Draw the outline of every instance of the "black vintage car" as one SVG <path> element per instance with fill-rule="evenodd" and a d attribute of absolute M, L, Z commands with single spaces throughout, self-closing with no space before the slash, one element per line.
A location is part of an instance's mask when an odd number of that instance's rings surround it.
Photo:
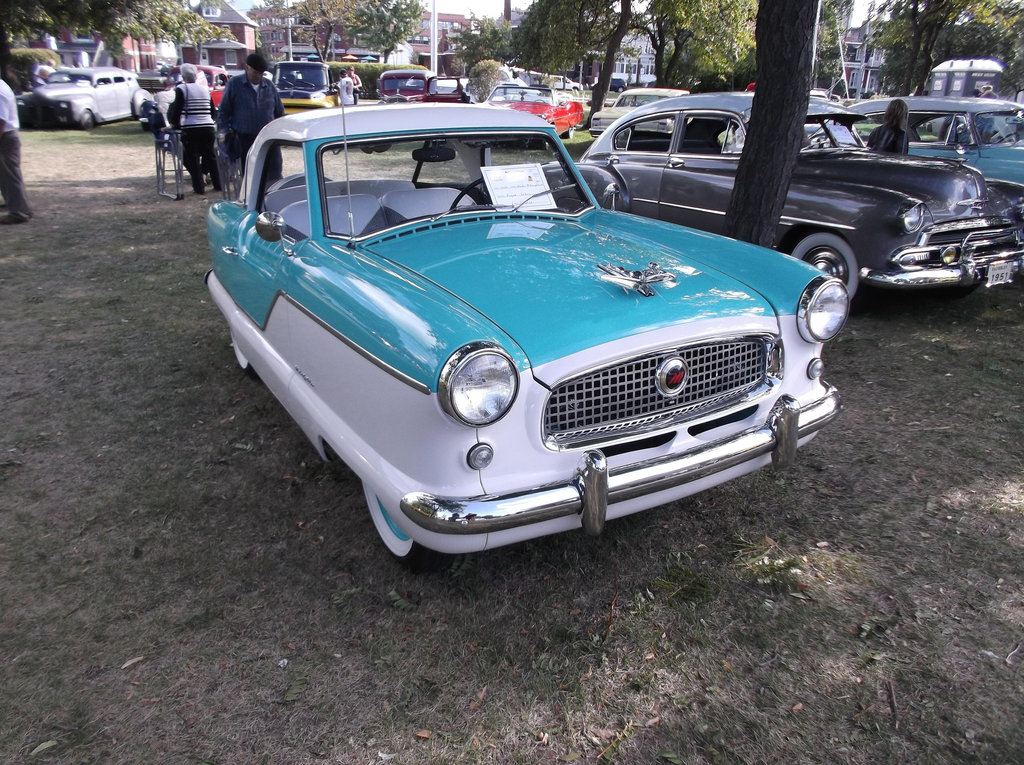
<path fill-rule="evenodd" d="M 878 154 L 865 148 L 853 125 L 862 116 L 834 102 L 812 98 L 805 126 L 805 145 L 798 160 L 774 246 L 844 280 L 853 295 L 861 284 L 887 288 L 971 287 L 1010 281 L 1021 271 L 1024 252 L 1024 185 L 986 181 L 980 173 L 962 162 Z M 694 94 L 660 101 L 638 108 L 609 126 L 582 158 L 581 169 L 599 197 L 628 212 L 721 233 L 747 128 L 753 93 Z M 611 183 L 618 194 L 605 194 Z"/>

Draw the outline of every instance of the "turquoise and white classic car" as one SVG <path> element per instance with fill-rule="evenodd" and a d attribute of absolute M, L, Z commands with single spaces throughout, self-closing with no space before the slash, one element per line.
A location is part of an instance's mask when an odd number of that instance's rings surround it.
<path fill-rule="evenodd" d="M 416 566 L 428 565 L 440 553 L 467 553 L 578 528 L 597 536 L 607 520 L 674 501 L 772 463 L 788 466 L 800 446 L 839 413 L 839 394 L 823 380 L 822 344 L 839 332 L 847 316 L 848 296 L 841 282 L 778 252 L 601 208 L 550 125 L 533 115 L 479 105 L 418 105 L 326 110 L 286 116 L 266 126 L 249 152 L 241 199 L 212 204 L 207 221 L 213 266 L 206 279 L 214 301 L 227 320 L 237 362 L 254 370 L 301 427 L 322 457 L 343 459 L 361 481 L 375 526 L 390 552 Z"/>

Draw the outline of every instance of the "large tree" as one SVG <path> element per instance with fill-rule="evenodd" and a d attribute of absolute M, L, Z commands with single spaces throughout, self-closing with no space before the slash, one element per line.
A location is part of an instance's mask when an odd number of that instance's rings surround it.
<path fill-rule="evenodd" d="M 232 36 L 230 31 L 209 23 L 179 0 L 123 0 L 113 3 L 108 0 L 35 0 L 29 3 L 22 0 L 0 0 L 0 64 L 5 64 L 9 57 L 11 41 L 15 37 L 34 37 L 40 33 L 59 34 L 63 28 L 79 34 L 98 33 L 104 37 L 107 47 L 115 53 L 119 53 L 124 38 L 184 41 L 189 40 L 199 42 Z"/>
<path fill-rule="evenodd" d="M 513 36 L 514 62 L 524 68 L 552 72 L 569 69 L 582 60 L 591 60 L 594 51 L 600 51 L 603 56 L 603 65 L 598 82 L 593 86 L 591 106 L 593 111 L 600 109 L 608 89 L 616 58 L 632 22 L 632 0 L 535 0 Z"/>
<path fill-rule="evenodd" d="M 470 24 L 459 32 L 449 37 L 449 41 L 453 44 L 463 65 L 463 71 L 468 73 L 476 63 L 485 60 L 508 61 L 512 59 L 512 29 L 510 23 L 503 19 L 478 18 L 471 14 Z"/>
<path fill-rule="evenodd" d="M 291 18 L 293 39 L 313 47 L 319 57 L 324 61 L 328 60 L 328 55 L 333 49 L 331 42 L 335 34 L 344 34 L 354 20 L 356 0 L 302 0 L 293 3 L 288 0 L 268 0 L 263 8 L 273 12 L 274 16 L 287 20 Z"/>
<path fill-rule="evenodd" d="M 740 159 L 725 226 L 728 236 L 764 246 L 772 246 L 802 142 L 804 124 L 808 105 L 816 6 L 815 0 L 762 0 L 757 13 L 755 34 L 757 66 L 756 88 L 743 152 Z"/>
<path fill-rule="evenodd" d="M 886 64 L 880 72 L 886 89 L 901 95 L 924 92 L 930 72 L 935 64 L 934 48 L 943 30 L 971 16 L 987 15 L 994 7 L 994 0 L 887 0 L 881 9 L 888 17 L 875 37 L 874 44 L 886 51 Z"/>
<path fill-rule="evenodd" d="M 656 82 L 661 87 L 687 83 L 699 72 L 709 73 L 714 72 L 724 73 L 733 70 L 752 45 L 756 0 L 722 0 L 712 4 L 704 0 L 653 0 L 638 12 L 634 22 L 636 32 L 647 37 L 653 51 Z"/>
<path fill-rule="evenodd" d="M 424 10 L 419 0 L 364 0 L 356 6 L 351 32 L 358 36 L 363 44 L 372 49 L 380 51 L 385 61 L 399 45 L 414 35 L 419 28 Z"/>

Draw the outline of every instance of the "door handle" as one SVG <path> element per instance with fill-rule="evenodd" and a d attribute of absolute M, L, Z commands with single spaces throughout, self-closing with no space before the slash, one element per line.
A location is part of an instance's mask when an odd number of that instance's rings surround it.
<path fill-rule="evenodd" d="M 238 256 L 238 248 L 231 246 L 222 246 L 221 250 L 223 254 L 236 257 Z"/>
<path fill-rule="evenodd" d="M 668 163 L 668 168 L 676 168 L 685 167 L 686 163 L 683 159 L 670 159 Z"/>

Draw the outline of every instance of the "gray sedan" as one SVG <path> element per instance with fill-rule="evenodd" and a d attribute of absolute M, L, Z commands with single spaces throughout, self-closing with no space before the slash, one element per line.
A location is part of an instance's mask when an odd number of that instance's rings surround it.
<path fill-rule="evenodd" d="M 844 280 L 853 295 L 861 284 L 887 288 L 972 287 L 1011 281 L 1023 268 L 1024 186 L 986 181 L 981 173 L 958 162 L 877 154 L 866 149 L 852 126 L 861 116 L 835 103 L 812 98 L 805 128 L 805 148 L 801 151 L 773 246 Z M 685 95 L 640 107 L 606 128 L 579 163 L 586 178 L 605 204 L 630 212 L 722 234 L 737 167 L 745 140 L 752 99 L 751 93 Z"/>

